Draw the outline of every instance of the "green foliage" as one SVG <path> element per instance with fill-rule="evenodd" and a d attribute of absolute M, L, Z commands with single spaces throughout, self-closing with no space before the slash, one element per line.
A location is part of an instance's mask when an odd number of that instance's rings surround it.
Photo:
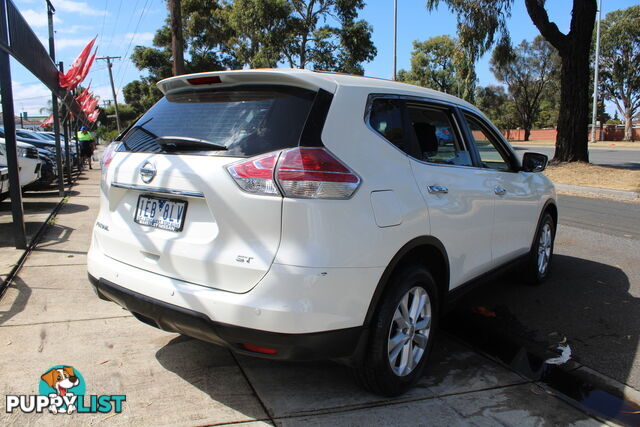
<path fill-rule="evenodd" d="M 119 133 L 117 127 L 115 116 L 115 107 L 111 104 L 100 109 L 100 113 L 97 121 L 100 125 L 95 129 L 95 135 L 104 141 L 110 141 L 116 137 Z M 124 129 L 129 126 L 129 124 L 139 116 L 136 110 L 133 106 L 125 104 L 119 104 L 118 107 L 121 123 Z"/>
<path fill-rule="evenodd" d="M 519 127 L 519 120 L 514 103 L 509 97 L 502 86 L 489 85 L 485 87 L 477 87 L 475 95 L 476 104 L 479 109 L 484 112 L 499 129 L 511 129 Z"/>
<path fill-rule="evenodd" d="M 450 94 L 455 95 L 460 94 L 460 80 L 456 72 L 456 68 L 454 62 L 454 58 L 457 48 L 455 39 L 447 35 L 433 37 L 422 42 L 418 41 L 414 41 L 413 46 L 414 48 L 411 55 L 411 71 L 400 70 L 397 77 L 397 80 L 430 88 Z"/>
<path fill-rule="evenodd" d="M 510 48 L 496 48 L 493 52 L 491 63 L 491 70 L 497 79 L 507 85 L 510 97 L 513 101 L 522 128 L 525 129 L 525 140 L 532 128 L 537 121 L 542 108 L 542 101 L 549 88 L 549 82 L 559 71 L 558 66 L 560 62 L 554 48 L 539 35 L 533 42 L 522 41 L 516 49 Z"/>
<path fill-rule="evenodd" d="M 626 9 L 613 11 L 607 14 L 601 25 L 601 86 L 604 97 L 613 102 L 625 121 L 625 140 L 631 140 L 633 136 L 631 124 L 633 118 L 640 110 L 640 6 L 633 6 Z"/>
<path fill-rule="evenodd" d="M 365 20 L 357 20 L 358 11 L 364 7 L 364 0 L 182 0 L 183 33 L 185 49 L 185 69 L 187 73 L 246 68 L 272 68 L 283 62 L 294 68 L 305 68 L 363 74 L 362 62 L 373 60 L 377 52 L 371 38 L 372 28 Z M 145 76 L 126 85 L 124 89 L 125 99 L 138 112 L 143 112 L 160 98 L 161 94 L 155 87 L 156 82 L 172 75 L 171 35 L 167 20 L 166 24 L 156 31 L 152 47 L 135 46 L 131 59 L 138 69 L 147 72 Z"/>

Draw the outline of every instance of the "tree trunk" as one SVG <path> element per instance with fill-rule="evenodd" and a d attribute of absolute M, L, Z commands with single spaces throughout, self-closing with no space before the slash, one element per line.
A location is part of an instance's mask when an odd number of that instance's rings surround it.
<path fill-rule="evenodd" d="M 561 92 L 557 131 L 556 148 L 553 160 L 559 162 L 589 161 L 588 148 L 589 101 L 589 82 L 590 78 L 589 59 L 589 46 L 579 51 L 573 45 L 568 55 L 562 56 L 561 79 Z"/>
<path fill-rule="evenodd" d="M 625 124 L 624 141 L 634 141 L 632 124 L 633 116 L 631 109 L 627 108 L 625 112 Z"/>
<path fill-rule="evenodd" d="M 530 136 L 531 132 L 531 129 L 529 128 L 525 128 L 524 131 L 524 141 L 529 141 Z"/>
<path fill-rule="evenodd" d="M 590 71 L 589 65 L 590 51 L 597 8 L 597 0 L 573 0 L 572 16 L 569 33 L 565 35 L 560 32 L 556 24 L 551 22 L 545 8 L 545 2 L 540 0 L 525 0 L 527 10 L 532 20 L 543 36 L 557 49 L 562 60 L 561 73 L 561 91 L 560 108 L 557 129 L 556 149 L 553 161 L 561 162 L 589 161 L 588 152 L 589 95 Z"/>
<path fill-rule="evenodd" d="M 184 59 L 184 43 L 182 29 L 181 6 L 181 0 L 168 0 L 168 6 L 170 13 L 170 22 L 172 41 L 172 47 L 173 65 L 172 70 L 174 76 L 185 74 Z"/>

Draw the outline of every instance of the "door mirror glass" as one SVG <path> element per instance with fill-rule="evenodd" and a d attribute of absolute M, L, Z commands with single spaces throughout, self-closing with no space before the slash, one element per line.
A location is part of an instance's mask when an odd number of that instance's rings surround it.
<path fill-rule="evenodd" d="M 547 156 L 543 154 L 531 152 L 526 152 L 523 157 L 522 166 L 522 171 L 527 172 L 542 172 L 546 168 L 548 160 Z"/>

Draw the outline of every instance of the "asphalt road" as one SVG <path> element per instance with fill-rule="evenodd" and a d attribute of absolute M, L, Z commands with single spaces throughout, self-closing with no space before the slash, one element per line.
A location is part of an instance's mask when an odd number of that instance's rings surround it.
<path fill-rule="evenodd" d="M 640 170 L 640 149 L 616 148 L 618 149 L 604 148 L 590 148 L 589 153 L 589 158 L 591 163 L 599 165 Z M 518 154 L 522 155 L 527 151 L 539 152 L 547 155 L 551 160 L 555 151 L 555 147 L 549 146 L 537 146 L 513 145 Z"/>
<path fill-rule="evenodd" d="M 558 199 L 560 224 L 617 236 L 640 240 L 640 203 L 622 202 L 606 199 L 586 198 L 559 194 Z"/>
<path fill-rule="evenodd" d="M 558 195 L 560 218 L 551 273 L 545 284 L 534 287 L 523 285 L 518 270 L 471 292 L 459 302 L 457 313 L 472 313 L 476 307 L 484 307 L 490 314 L 490 333 L 506 330 L 529 348 L 541 347 L 554 350 L 561 342 L 570 345 L 573 360 L 639 390 L 640 384 L 640 277 L 640 203 L 626 202 Z"/>

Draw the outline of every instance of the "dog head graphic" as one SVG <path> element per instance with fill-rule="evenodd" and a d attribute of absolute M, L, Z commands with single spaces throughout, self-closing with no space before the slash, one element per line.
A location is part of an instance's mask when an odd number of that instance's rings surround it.
<path fill-rule="evenodd" d="M 53 368 L 41 376 L 41 379 L 46 382 L 49 386 L 55 390 L 58 395 L 65 396 L 68 389 L 78 386 L 80 382 L 79 378 L 75 375 L 74 368 L 69 366 L 65 366 L 58 368 Z"/>

